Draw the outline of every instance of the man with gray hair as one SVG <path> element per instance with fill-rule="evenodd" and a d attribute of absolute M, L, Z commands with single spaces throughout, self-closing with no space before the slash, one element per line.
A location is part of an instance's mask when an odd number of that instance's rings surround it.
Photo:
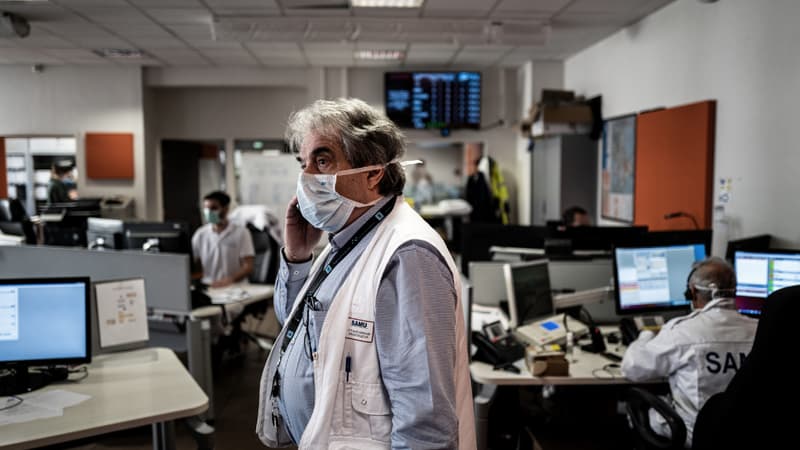
<path fill-rule="evenodd" d="M 283 327 L 265 364 L 261 382 L 257 434 L 265 445 L 278 448 L 295 443 L 302 449 L 354 448 L 469 449 L 476 447 L 465 326 L 460 302 L 460 279 L 455 265 L 442 239 L 401 198 L 406 176 L 400 163 L 405 147 L 403 135 L 391 121 L 361 100 L 341 99 L 334 101 L 319 100 L 290 117 L 286 136 L 301 165 L 294 198 L 287 207 L 285 238 L 274 302 L 276 314 Z M 329 243 L 315 259 L 312 252 L 326 231 Z"/>
<path fill-rule="evenodd" d="M 669 401 L 683 420 L 687 429 L 687 447 L 691 446 L 693 428 L 697 413 L 709 397 L 724 390 L 750 351 L 758 322 L 754 319 L 738 314 L 735 304 L 736 275 L 730 264 L 720 258 L 712 257 L 694 264 L 687 280 L 685 297 L 691 301 L 693 312 L 689 315 L 673 319 L 663 326 L 657 335 L 645 330 L 627 349 L 622 362 L 622 370 L 625 377 L 633 381 L 641 381 L 668 377 L 671 394 Z M 663 417 L 650 410 L 650 424 L 657 433 L 668 436 L 669 430 Z"/>

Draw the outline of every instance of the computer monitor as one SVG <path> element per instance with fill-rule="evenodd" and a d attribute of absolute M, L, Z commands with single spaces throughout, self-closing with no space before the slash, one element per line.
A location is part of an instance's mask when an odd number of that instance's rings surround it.
<path fill-rule="evenodd" d="M 772 236 L 768 234 L 764 234 L 751 237 L 728 241 L 726 251 L 725 259 L 731 263 L 734 264 L 735 253 L 739 251 L 750 252 L 765 252 L 770 251 Z"/>
<path fill-rule="evenodd" d="M 128 249 L 142 250 L 148 252 L 159 252 L 189 254 L 191 253 L 191 244 L 187 226 L 184 222 L 129 222 L 125 224 L 124 247 Z"/>
<path fill-rule="evenodd" d="M 636 314 L 688 310 L 691 302 L 684 297 L 688 275 L 694 262 L 704 259 L 706 255 L 706 248 L 704 244 L 680 244 L 682 245 L 662 246 L 623 247 L 614 249 L 615 298 L 617 314 Z"/>
<path fill-rule="evenodd" d="M 531 322 L 538 318 L 553 314 L 554 308 L 549 278 L 548 261 L 539 261 L 508 264 L 504 264 L 504 276 L 509 306 L 510 321 L 509 325 L 512 329 Z"/>
<path fill-rule="evenodd" d="M 785 253 L 772 251 L 768 252 L 750 252 L 736 251 L 734 259 L 737 279 L 736 294 L 736 306 L 740 313 L 755 316 L 760 315 L 766 299 L 771 293 L 782 288 L 800 284 L 800 250 L 793 253 Z"/>
<path fill-rule="evenodd" d="M 90 340 L 90 280 L 82 278 L 73 278 L 0 279 L 0 369 L 7 369 L 8 374 L 0 377 L 0 395 L 14 395 L 30 391 L 46 385 L 50 380 L 43 372 L 29 371 L 30 366 L 45 366 L 89 363 L 91 359 Z"/>
<path fill-rule="evenodd" d="M 87 226 L 87 242 L 88 248 L 93 250 L 116 249 L 120 249 L 124 248 L 124 222 L 118 219 L 98 218 L 89 218 Z"/>

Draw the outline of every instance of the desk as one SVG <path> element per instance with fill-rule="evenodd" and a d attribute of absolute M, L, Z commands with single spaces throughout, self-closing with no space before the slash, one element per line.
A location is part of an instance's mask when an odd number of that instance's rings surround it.
<path fill-rule="evenodd" d="M 150 348 L 141 350 L 97 356 L 88 367 L 88 378 L 76 383 L 58 383 L 47 386 L 42 390 L 64 389 L 92 397 L 79 405 L 65 408 L 63 416 L 0 426 L 0 449 L 23 449 L 49 445 L 149 424 L 153 426 L 153 447 L 158 450 L 175 448 L 171 420 L 200 414 L 208 408 L 208 399 L 172 351 L 164 348 Z"/>
<path fill-rule="evenodd" d="M 625 385 L 634 383 L 622 376 L 620 367 L 609 367 L 608 364 L 620 364 L 610 360 L 602 355 L 584 352 L 576 345 L 572 355 L 566 355 L 570 363 L 570 376 L 533 377 L 527 369 L 523 360 L 519 360 L 514 365 L 520 369 L 520 374 L 499 370 L 494 370 L 491 365 L 481 362 L 471 362 L 470 369 L 472 379 L 482 385 L 474 398 L 476 425 L 477 449 L 482 450 L 487 449 L 489 411 L 497 386 L 506 385 L 526 386 L 535 385 L 567 386 L 604 385 Z M 607 351 L 623 357 L 626 348 L 621 344 L 607 344 Z M 610 334 L 616 327 L 604 327 L 600 328 L 604 335 Z M 664 380 L 656 380 L 651 383 L 660 383 Z M 590 341 L 585 340 L 578 344 Z"/>
<path fill-rule="evenodd" d="M 248 305 L 261 301 L 273 299 L 274 291 L 274 285 L 249 284 L 245 282 L 231 285 L 224 288 L 209 288 L 207 293 L 212 299 L 214 305 L 197 308 L 192 311 L 192 316 L 197 319 L 208 318 L 212 318 L 221 315 L 221 309 L 218 305 L 224 305 L 230 320 L 235 317 L 239 313 Z"/>
<path fill-rule="evenodd" d="M 261 301 L 270 300 L 274 294 L 274 285 L 268 285 L 250 284 L 245 282 L 236 284 L 223 288 L 210 288 L 208 294 L 213 298 L 223 299 L 226 293 L 244 294 L 232 299 L 221 303 L 194 309 L 187 321 L 187 345 L 189 369 L 193 376 L 209 397 L 209 410 L 205 418 L 212 421 L 215 417 L 214 411 L 212 350 L 211 321 L 222 317 L 223 309 L 219 305 L 224 305 L 227 321 L 231 321 L 240 314 L 246 306 Z"/>

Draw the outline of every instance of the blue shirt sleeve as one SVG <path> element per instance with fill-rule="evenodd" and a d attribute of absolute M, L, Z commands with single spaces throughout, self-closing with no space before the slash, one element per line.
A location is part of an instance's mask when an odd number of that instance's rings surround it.
<path fill-rule="evenodd" d="M 274 305 L 276 316 L 282 327 L 290 313 L 295 300 L 307 278 L 311 270 L 313 258 L 307 262 L 299 263 L 289 263 L 284 256 L 283 249 L 280 250 L 280 266 L 275 286 Z"/>
<path fill-rule="evenodd" d="M 439 252 L 428 243 L 421 241 L 411 241 L 399 248 L 388 264 L 379 287 L 376 305 L 376 343 L 382 378 L 390 400 L 393 417 L 391 441 L 393 449 L 457 449 L 458 425 L 454 384 L 455 360 L 455 322 L 456 292 L 451 272 Z"/>

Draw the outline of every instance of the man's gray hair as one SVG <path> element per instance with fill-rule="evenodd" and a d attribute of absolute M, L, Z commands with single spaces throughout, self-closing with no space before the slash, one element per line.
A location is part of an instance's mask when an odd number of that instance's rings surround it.
<path fill-rule="evenodd" d="M 708 301 L 715 298 L 727 297 L 731 297 L 735 295 L 736 283 L 736 276 L 733 267 L 726 261 L 718 257 L 710 257 L 698 262 L 693 265 L 693 270 L 688 283 L 696 288 L 696 294 Z"/>
<path fill-rule="evenodd" d="M 397 161 L 405 155 L 405 144 L 404 137 L 397 126 L 384 115 L 361 100 L 340 98 L 336 100 L 318 100 L 290 116 L 286 132 L 286 138 L 292 152 L 299 152 L 305 138 L 312 132 L 327 139 L 331 139 L 340 144 L 347 160 L 355 168 L 372 165 L 393 163 L 386 166 L 384 175 L 378 186 L 380 195 L 401 194 L 405 183 L 405 172 Z"/>

